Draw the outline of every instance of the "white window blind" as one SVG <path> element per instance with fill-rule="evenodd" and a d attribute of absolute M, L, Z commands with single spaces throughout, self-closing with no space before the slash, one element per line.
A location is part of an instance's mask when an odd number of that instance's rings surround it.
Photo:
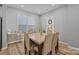
<path fill-rule="evenodd" d="M 35 21 L 34 17 L 28 16 L 23 16 L 19 15 L 21 16 L 17 16 L 17 24 L 20 31 L 25 32 L 29 30 L 29 29 L 33 29 L 34 32 L 35 25 Z"/>

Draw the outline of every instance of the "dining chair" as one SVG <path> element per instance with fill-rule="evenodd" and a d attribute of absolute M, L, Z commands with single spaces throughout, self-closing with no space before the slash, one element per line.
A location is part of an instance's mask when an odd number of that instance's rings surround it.
<path fill-rule="evenodd" d="M 31 54 L 31 49 L 29 37 L 28 33 L 24 33 L 24 45 L 25 55 L 27 51 L 27 54 Z"/>
<path fill-rule="evenodd" d="M 52 41 L 53 35 L 51 34 L 49 34 L 45 36 L 45 40 L 43 44 L 42 51 L 42 55 L 45 55 L 52 54 L 52 48 L 51 44 L 52 46 Z M 34 48 L 35 53 L 38 53 L 39 52 L 37 47 Z"/>
<path fill-rule="evenodd" d="M 48 29 L 47 32 L 47 34 L 51 34 L 52 32 L 53 31 Z"/>
<path fill-rule="evenodd" d="M 55 52 L 57 55 L 58 47 L 58 42 L 59 36 L 59 32 L 56 32 L 52 35 L 54 36 L 52 42 L 52 54 Z"/>
<path fill-rule="evenodd" d="M 52 50 L 52 41 L 53 35 L 51 34 L 49 34 L 45 36 L 45 42 L 44 42 L 42 54 L 45 55 L 53 53 L 52 52 L 51 48 Z"/>

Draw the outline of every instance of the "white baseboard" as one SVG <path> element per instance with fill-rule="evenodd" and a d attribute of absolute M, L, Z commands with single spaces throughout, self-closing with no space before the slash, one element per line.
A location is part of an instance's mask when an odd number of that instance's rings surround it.
<path fill-rule="evenodd" d="M 3 50 L 7 49 L 7 47 L 2 47 L 2 51 Z"/>
<path fill-rule="evenodd" d="M 79 48 L 74 48 L 76 47 L 69 46 L 69 48 L 79 51 Z"/>
<path fill-rule="evenodd" d="M 69 45 L 69 44 L 65 42 L 59 41 L 61 43 L 68 45 L 69 48 L 79 51 L 79 48 L 74 47 Z"/>
<path fill-rule="evenodd" d="M 11 44 L 17 42 L 21 42 L 23 40 L 18 40 L 16 41 L 10 42 L 7 44 Z M 7 49 L 7 45 L 6 47 L 2 47 L 2 51 L 3 50 Z"/>
<path fill-rule="evenodd" d="M 58 42 L 64 44 L 66 45 L 70 45 L 68 43 L 61 41 Z"/>

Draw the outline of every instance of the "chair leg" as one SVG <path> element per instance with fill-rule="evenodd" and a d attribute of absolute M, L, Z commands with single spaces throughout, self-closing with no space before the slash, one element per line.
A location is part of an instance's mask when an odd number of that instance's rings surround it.
<path fill-rule="evenodd" d="M 52 55 L 52 51 L 50 51 L 50 55 Z"/>
<path fill-rule="evenodd" d="M 25 48 L 25 55 L 27 51 Z"/>
<path fill-rule="evenodd" d="M 25 51 L 25 54 L 30 55 L 31 55 L 31 51 Z"/>
<path fill-rule="evenodd" d="M 29 51 L 29 55 L 31 55 L 31 51 Z"/>
<path fill-rule="evenodd" d="M 2 50 L 1 48 L 0 51 Z"/>
<path fill-rule="evenodd" d="M 26 46 L 25 48 L 24 46 L 25 53 L 26 55 L 27 50 Z"/>
<path fill-rule="evenodd" d="M 52 51 L 51 51 L 46 55 L 52 55 Z"/>
<path fill-rule="evenodd" d="M 35 50 L 34 52 L 35 56 L 37 53 Z"/>
<path fill-rule="evenodd" d="M 56 46 L 55 51 L 56 55 L 58 51 L 58 50 Z"/>

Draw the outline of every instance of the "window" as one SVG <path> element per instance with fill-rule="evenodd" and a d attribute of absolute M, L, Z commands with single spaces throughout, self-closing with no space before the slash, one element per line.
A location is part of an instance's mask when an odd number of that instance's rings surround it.
<path fill-rule="evenodd" d="M 23 16 L 19 15 L 18 17 L 17 15 L 17 23 L 19 31 L 24 32 L 29 31 L 27 30 L 32 29 L 34 32 L 35 24 L 35 19 L 33 17 L 27 16 Z"/>

